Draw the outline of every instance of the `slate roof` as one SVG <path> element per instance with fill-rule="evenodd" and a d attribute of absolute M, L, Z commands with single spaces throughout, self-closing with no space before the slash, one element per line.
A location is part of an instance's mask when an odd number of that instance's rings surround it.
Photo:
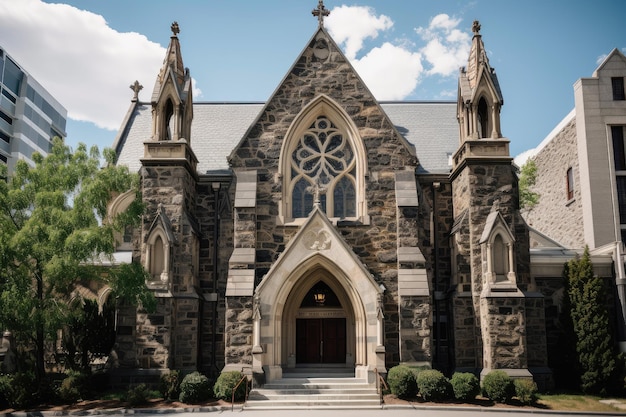
<path fill-rule="evenodd" d="M 456 118 L 456 102 L 416 102 L 380 102 L 381 106 L 398 130 L 415 149 L 420 165 L 417 173 L 446 174 L 450 172 L 450 157 L 459 147 L 458 124 Z M 258 102 L 245 103 L 225 102 L 194 102 L 193 107 L 193 119 L 191 131 L 191 146 L 198 159 L 198 173 L 202 174 L 229 169 L 227 158 L 263 109 L 264 103 Z M 139 170 L 144 153 L 144 142 L 150 140 L 152 129 L 151 103 L 133 102 L 113 145 L 118 155 L 118 164 L 126 165 L 133 171 Z"/>

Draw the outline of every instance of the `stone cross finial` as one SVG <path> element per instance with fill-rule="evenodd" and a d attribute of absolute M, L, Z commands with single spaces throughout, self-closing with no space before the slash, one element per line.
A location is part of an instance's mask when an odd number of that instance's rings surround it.
<path fill-rule="evenodd" d="M 139 92 L 143 89 L 143 86 L 137 80 L 132 84 L 130 85 L 130 89 L 134 91 L 133 101 L 137 101 Z"/>
<path fill-rule="evenodd" d="M 312 10 L 312 15 L 318 18 L 318 21 L 319 27 L 323 27 L 323 23 L 324 17 L 328 16 L 330 13 L 330 11 L 326 9 L 323 3 L 323 0 L 319 0 L 318 6 L 317 8 Z"/>
<path fill-rule="evenodd" d="M 171 26 L 171 30 L 173 34 L 173 36 L 177 36 L 178 33 L 180 33 L 180 29 L 178 23 L 175 21 L 174 21 Z"/>
<path fill-rule="evenodd" d="M 315 183 L 315 184 L 308 187 L 304 190 L 308 193 L 313 194 L 314 200 L 314 206 L 319 207 L 321 204 L 321 195 L 326 193 L 327 189 L 327 187 L 322 186 L 320 182 L 319 178 L 318 178 Z"/>
<path fill-rule="evenodd" d="M 479 35 L 480 29 L 481 31 L 481 26 L 478 20 L 474 20 L 472 26 L 472 31 L 475 35 Z"/>

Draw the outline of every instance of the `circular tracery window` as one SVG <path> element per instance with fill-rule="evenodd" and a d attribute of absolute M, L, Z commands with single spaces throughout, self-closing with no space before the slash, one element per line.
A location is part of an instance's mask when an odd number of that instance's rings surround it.
<path fill-rule="evenodd" d="M 313 207 L 314 195 L 318 195 L 322 209 L 331 217 L 343 218 L 356 216 L 355 167 L 355 157 L 348 140 L 342 132 L 324 116 L 320 116 L 315 121 L 300 137 L 297 145 L 292 154 L 291 169 L 292 218 L 307 217 Z"/>

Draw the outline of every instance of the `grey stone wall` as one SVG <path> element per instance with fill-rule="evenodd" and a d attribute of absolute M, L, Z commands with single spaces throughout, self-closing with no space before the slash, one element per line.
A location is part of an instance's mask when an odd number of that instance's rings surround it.
<path fill-rule="evenodd" d="M 432 317 L 431 307 L 432 305 L 430 297 L 409 296 L 402 296 L 399 308 L 400 328 L 400 355 L 402 362 L 432 363 L 432 339 L 431 335 Z"/>
<path fill-rule="evenodd" d="M 171 225 L 171 229 L 174 239 L 170 244 L 171 263 L 169 281 L 167 288 L 157 290 L 158 307 L 156 314 L 137 313 L 136 332 L 137 365 L 145 369 L 155 368 L 196 369 L 198 364 L 199 325 L 200 319 L 200 300 L 196 290 L 198 286 L 198 272 L 195 268 L 195 260 L 198 255 L 197 237 L 197 220 L 195 216 L 197 191 L 195 173 L 189 172 L 188 167 L 174 162 L 170 164 L 161 162 L 157 165 L 148 163 L 140 171 L 142 183 L 142 195 L 146 210 L 143 217 L 141 261 L 144 265 L 150 228 L 161 205 Z"/>
<path fill-rule="evenodd" d="M 373 97 L 333 42 L 327 42 L 328 54 L 320 54 L 314 39 L 267 104 L 264 112 L 237 149 L 231 162 L 234 169 L 253 168 L 258 170 L 256 238 L 257 248 L 257 281 L 261 279 L 280 255 L 291 237 L 297 232 L 297 228 L 280 225 L 277 219 L 284 180 L 278 171 L 279 156 L 283 141 L 291 124 L 302 109 L 322 93 L 339 103 L 355 124 L 365 145 L 368 168 L 366 191 L 367 210 L 370 220 L 370 224 L 351 224 L 343 223 L 337 226 L 346 241 L 379 283 L 384 284 L 387 289 L 384 298 L 386 361 L 397 364 L 399 357 L 397 275 L 397 231 L 394 170 L 416 166 L 416 158 L 412 156 L 399 135 Z M 241 241 L 236 231 L 234 241 Z M 231 345 L 227 342 L 227 357 Z M 227 310 L 227 317 L 233 314 Z"/>
<path fill-rule="evenodd" d="M 252 364 L 253 322 L 252 317 L 253 297 L 231 297 L 226 298 L 225 334 L 226 336 L 225 362 L 229 365 L 239 365 L 243 368 L 251 366 Z"/>
<path fill-rule="evenodd" d="M 483 348 L 483 368 L 490 369 L 516 369 L 527 368 L 526 325 L 526 311 L 524 298 L 499 298 L 481 298 L 480 307 L 482 316 Z"/>
<path fill-rule="evenodd" d="M 200 292 L 205 300 L 201 305 L 200 333 L 199 337 L 200 351 L 200 367 L 203 372 L 214 376 L 221 371 L 225 364 L 224 354 L 225 350 L 224 336 L 225 326 L 225 293 L 228 270 L 228 263 L 234 246 L 233 241 L 233 217 L 230 209 L 233 193 L 229 182 L 221 182 L 217 200 L 210 179 L 206 178 L 201 180 L 197 188 L 197 206 L 196 211 L 202 234 L 200 243 L 199 266 L 198 280 Z M 218 239 L 213 238 L 217 231 Z"/>
<path fill-rule="evenodd" d="M 497 209 L 515 237 L 515 269 L 518 289 L 525 291 L 530 283 L 530 263 L 528 230 L 519 213 L 519 193 L 517 179 L 513 166 L 505 158 L 487 163 L 469 160 L 453 173 L 453 198 L 455 214 L 455 239 L 457 294 L 454 299 L 455 359 L 457 368 L 471 367 L 474 360 L 475 365 L 489 369 L 508 368 L 526 368 L 528 364 L 526 338 L 527 332 L 526 307 L 525 298 L 514 294 L 483 297 L 484 278 L 482 251 L 479 241 L 486 225 L 486 220 L 492 209 Z M 533 359 L 538 362 L 545 359 L 545 337 L 535 340 L 535 347 L 543 352 Z M 535 307 L 533 311 L 533 334 L 538 335 L 535 326 L 543 325 L 541 314 Z M 472 358 L 471 343 L 475 346 Z M 477 360 L 482 357 L 482 364 Z"/>
<path fill-rule="evenodd" d="M 539 202 L 533 209 L 523 211 L 524 217 L 529 225 L 555 240 L 567 248 L 583 247 L 585 243 L 584 236 L 582 203 L 580 196 L 580 187 L 579 168 L 575 117 L 533 158 L 537 166 L 537 181 L 532 190 L 539 194 Z M 566 180 L 567 168 L 573 167 L 574 179 L 574 197 L 571 201 L 567 199 Z"/>

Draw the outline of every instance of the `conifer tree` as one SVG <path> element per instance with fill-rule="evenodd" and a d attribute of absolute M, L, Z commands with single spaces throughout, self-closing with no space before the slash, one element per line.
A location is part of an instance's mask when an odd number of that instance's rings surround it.
<path fill-rule="evenodd" d="M 569 294 L 571 305 L 571 315 L 576 341 L 576 348 L 581 369 L 581 387 L 584 393 L 607 395 L 618 370 L 614 343 L 610 330 L 609 316 L 606 304 L 606 296 L 602 280 L 594 274 L 588 247 L 586 247 L 582 257 L 569 262 L 568 268 L 569 274 Z"/>

